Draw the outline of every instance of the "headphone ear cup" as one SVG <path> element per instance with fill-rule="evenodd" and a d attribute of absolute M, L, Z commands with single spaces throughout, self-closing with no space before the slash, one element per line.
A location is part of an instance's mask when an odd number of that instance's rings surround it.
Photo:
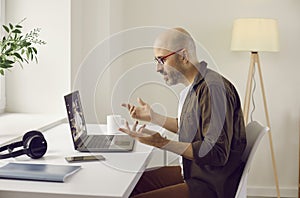
<path fill-rule="evenodd" d="M 35 135 L 38 135 L 43 136 L 43 134 L 39 131 L 30 131 L 24 134 L 22 140 L 23 138 L 23 142 L 24 142 L 31 137 Z"/>
<path fill-rule="evenodd" d="M 23 136 L 23 139 L 25 139 L 23 143 L 24 148 L 27 155 L 32 158 L 35 159 L 41 158 L 46 152 L 47 150 L 47 143 L 44 137 L 41 132 L 37 131 L 30 131 Z"/>

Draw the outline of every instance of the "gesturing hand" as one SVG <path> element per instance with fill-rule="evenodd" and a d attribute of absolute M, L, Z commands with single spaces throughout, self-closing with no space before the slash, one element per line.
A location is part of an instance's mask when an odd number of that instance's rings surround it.
<path fill-rule="evenodd" d="M 138 121 L 136 121 L 131 130 L 129 126 L 127 121 L 126 124 L 126 128 L 120 128 L 119 131 L 123 132 L 129 135 L 142 143 L 152 146 L 160 148 L 164 147 L 165 145 L 169 143 L 169 140 L 165 138 L 162 137 L 158 132 L 150 130 L 145 128 L 146 126 L 147 125 L 143 125 L 137 130 Z"/>
<path fill-rule="evenodd" d="M 136 106 L 129 104 L 122 104 L 123 107 L 127 108 L 129 112 L 131 117 L 134 119 L 138 119 L 138 120 L 150 122 L 151 120 L 152 114 L 153 116 L 153 111 L 149 105 L 150 104 L 145 103 L 141 98 L 138 98 L 137 100 L 140 105 L 141 106 Z"/>

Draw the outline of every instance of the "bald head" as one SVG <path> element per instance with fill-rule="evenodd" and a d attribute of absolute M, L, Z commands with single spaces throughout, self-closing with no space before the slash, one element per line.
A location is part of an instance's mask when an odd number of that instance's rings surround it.
<path fill-rule="evenodd" d="M 196 53 L 195 44 L 193 39 L 189 33 L 184 29 L 180 27 L 176 28 L 169 29 L 161 33 L 156 39 L 154 43 L 154 48 L 159 48 L 167 50 L 173 52 L 177 51 L 182 48 L 186 49 L 189 55 L 190 59 L 195 61 L 197 60 Z"/>

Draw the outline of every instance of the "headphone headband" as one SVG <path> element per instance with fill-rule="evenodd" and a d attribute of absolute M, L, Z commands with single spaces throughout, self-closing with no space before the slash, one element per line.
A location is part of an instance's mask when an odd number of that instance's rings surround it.
<path fill-rule="evenodd" d="M 0 159 L 4 159 L 12 157 L 16 157 L 25 154 L 34 159 L 36 159 L 40 158 L 46 153 L 47 149 L 47 143 L 44 137 L 41 132 L 37 131 L 30 131 L 25 134 L 24 133 L 23 139 L 22 141 L 14 142 L 4 146 L 0 147 L 0 152 L 7 150 L 8 150 L 9 153 L 0 155 Z M 16 148 L 21 146 L 23 146 L 23 148 L 22 149 L 17 151 L 12 151 Z"/>
<path fill-rule="evenodd" d="M 17 141 L 19 142 L 14 142 L 7 145 L 5 145 L 1 147 L 0 148 L 0 152 L 1 152 L 5 150 L 11 151 L 10 150 L 12 151 L 14 148 L 19 147 L 23 145 L 23 141 Z"/>
<path fill-rule="evenodd" d="M 12 157 L 16 157 L 27 153 L 25 151 L 23 148 L 22 150 L 20 150 L 13 152 L 1 155 L 0 154 L 0 159 L 4 159 Z"/>

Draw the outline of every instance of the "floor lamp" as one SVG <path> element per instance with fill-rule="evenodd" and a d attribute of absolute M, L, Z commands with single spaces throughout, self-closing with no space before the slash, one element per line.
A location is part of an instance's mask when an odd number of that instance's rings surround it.
<path fill-rule="evenodd" d="M 246 91 L 244 105 L 244 115 L 245 123 L 248 123 L 249 110 L 250 104 L 250 100 L 252 89 L 252 83 L 254 79 L 254 72 L 255 66 L 257 66 L 260 82 L 263 100 L 265 115 L 268 127 L 271 129 L 270 124 L 269 114 L 268 113 L 267 104 L 260 62 L 258 53 L 263 51 L 268 52 L 274 52 L 279 51 L 279 43 L 278 28 L 277 21 L 272 19 L 250 18 L 243 18 L 241 19 L 237 19 L 234 21 L 232 33 L 231 50 L 234 51 L 246 51 L 251 52 L 251 56 Z M 274 176 L 276 185 L 277 197 L 280 197 L 278 178 L 273 145 L 271 130 L 268 132 L 272 161 Z"/>

